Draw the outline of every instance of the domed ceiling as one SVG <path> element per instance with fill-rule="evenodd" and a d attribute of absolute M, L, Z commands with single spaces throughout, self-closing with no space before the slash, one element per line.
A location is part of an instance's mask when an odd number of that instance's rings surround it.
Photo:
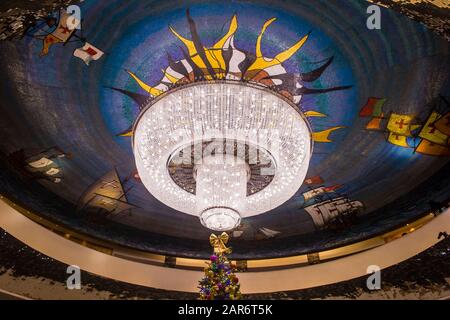
<path fill-rule="evenodd" d="M 405 16 L 385 8 L 381 8 L 381 29 L 368 29 L 367 1 L 285 1 L 278 3 L 267 1 L 86 1 L 80 4 L 82 21 L 81 30 L 70 31 L 63 23 L 65 15 L 55 12 L 56 24 L 42 20 L 28 30 L 23 38 L 0 42 L 0 110 L 1 193 L 36 213 L 87 234 L 150 251 L 188 256 L 205 256 L 209 253 L 208 237 L 210 232 L 199 223 L 198 218 L 175 211 L 153 197 L 139 180 L 132 150 L 132 127 L 142 107 L 153 98 L 183 83 L 212 80 L 217 74 L 232 75 L 236 81 L 255 81 L 291 100 L 307 116 L 313 132 L 314 148 L 306 181 L 294 196 L 280 207 L 261 215 L 243 219 L 241 226 L 230 234 L 235 258 L 272 257 L 331 248 L 383 232 L 413 220 L 430 209 L 430 203 L 443 201 L 450 195 L 449 138 L 450 85 L 449 42 Z M 325 224 L 318 221 L 317 214 L 335 217 Z"/>

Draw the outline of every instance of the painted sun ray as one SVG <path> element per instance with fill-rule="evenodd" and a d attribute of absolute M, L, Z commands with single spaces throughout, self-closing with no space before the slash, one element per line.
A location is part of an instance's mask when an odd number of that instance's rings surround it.
<path fill-rule="evenodd" d="M 186 13 L 190 29 L 192 40 L 190 40 L 180 35 L 173 27 L 169 27 L 172 33 L 180 40 L 184 43 L 192 60 L 200 69 L 207 78 L 213 78 L 217 77 L 221 78 L 225 76 L 226 64 L 222 54 L 224 47 L 227 42 L 235 33 L 238 27 L 237 16 L 233 14 L 229 28 L 226 34 L 210 48 L 205 48 L 202 44 L 198 34 L 195 22 L 190 15 L 189 10 Z"/>
<path fill-rule="evenodd" d="M 317 132 L 313 132 L 312 134 L 312 138 L 314 142 L 328 143 L 333 142 L 330 138 L 331 133 L 337 130 L 345 128 L 344 126 L 336 126 L 338 127 L 333 127 L 329 129 L 323 131 Z"/>
<path fill-rule="evenodd" d="M 304 95 L 313 94 L 319 94 L 331 92 L 336 91 L 347 90 L 353 88 L 352 84 L 347 86 L 338 86 L 330 88 L 318 89 L 309 88 L 305 87 L 298 88 L 295 92 L 295 94 L 300 94 Z"/>
<path fill-rule="evenodd" d="M 132 72 L 128 70 L 127 71 L 127 72 L 138 84 L 141 88 L 150 94 L 155 97 L 163 93 L 164 92 L 148 85 L 145 83 L 140 79 Z"/>
<path fill-rule="evenodd" d="M 126 90 L 113 87 L 105 87 L 110 89 L 121 93 L 128 96 L 138 105 L 139 109 L 142 109 L 143 106 L 148 99 L 148 96 L 142 95 L 138 93 L 133 92 Z"/>
<path fill-rule="evenodd" d="M 202 60 L 205 66 L 206 66 L 206 70 L 202 70 L 205 74 L 205 76 L 210 77 L 214 79 L 216 78 L 216 73 L 209 59 L 207 58 L 205 49 L 198 34 L 197 29 L 195 22 L 190 15 L 190 11 L 191 10 L 187 9 L 186 14 L 188 21 L 193 44 L 197 53 Z"/>
<path fill-rule="evenodd" d="M 170 31 L 184 44 L 188 51 L 188 55 L 191 57 L 193 62 L 201 69 L 206 69 L 206 66 L 202 59 L 199 57 L 193 41 L 190 40 L 182 36 L 171 26 L 169 26 Z"/>
<path fill-rule="evenodd" d="M 293 46 L 278 54 L 273 60 L 276 61 L 281 64 L 287 60 L 299 50 L 306 42 L 309 37 L 311 32 L 310 32 L 302 38 L 295 44 Z"/>
<path fill-rule="evenodd" d="M 283 66 L 279 65 L 273 65 L 275 66 L 271 66 L 264 69 L 265 72 L 273 77 L 273 76 L 277 76 L 286 74 L 287 72 L 285 68 Z"/>
<path fill-rule="evenodd" d="M 269 19 L 264 23 L 262 28 L 257 38 L 256 46 L 255 51 L 257 60 L 258 59 L 262 59 L 264 58 L 262 53 L 261 44 L 263 35 L 268 27 L 277 19 L 274 17 L 273 17 Z"/>
<path fill-rule="evenodd" d="M 133 136 L 133 128 L 132 126 L 130 127 L 126 130 L 116 135 L 118 136 L 125 137 L 129 137 Z"/>
<path fill-rule="evenodd" d="M 181 47 L 180 46 L 180 50 L 181 50 L 184 57 L 185 58 L 181 61 L 185 61 L 184 65 L 191 70 L 192 70 L 189 74 L 189 81 L 195 81 L 196 78 L 202 78 L 204 77 L 204 73 L 202 72 L 201 68 L 196 65 L 189 55 L 189 53 Z"/>
<path fill-rule="evenodd" d="M 238 25 L 237 15 L 235 13 L 232 17 L 229 28 L 227 32 L 220 40 L 216 42 L 213 46 L 214 49 L 222 49 L 226 46 L 225 45 L 229 40 L 235 33 L 237 31 Z"/>
<path fill-rule="evenodd" d="M 299 79 L 300 81 L 300 77 L 299 75 L 291 74 L 287 73 L 287 72 L 283 67 L 284 73 L 280 73 L 280 68 L 274 69 L 272 69 L 268 68 L 271 73 L 270 69 L 271 70 L 277 70 L 278 72 L 279 73 L 273 75 L 267 73 L 267 69 L 262 72 L 257 76 L 253 79 L 258 79 L 258 81 L 269 82 L 267 81 L 272 81 L 273 83 L 277 81 L 281 81 L 282 82 L 278 85 L 281 89 L 290 91 L 289 89 L 297 86 Z M 279 65 L 277 66 L 281 67 L 283 66 Z"/>
<path fill-rule="evenodd" d="M 314 70 L 304 73 L 289 73 L 282 64 L 299 50 L 308 41 L 311 31 L 292 46 L 278 54 L 273 58 L 264 57 L 262 51 L 262 39 L 266 30 L 277 18 L 271 18 L 265 22 L 258 36 L 255 53 L 237 49 L 234 44 L 234 37 L 239 25 L 236 14 L 232 15 L 227 32 L 211 47 L 207 48 L 203 46 L 198 35 L 196 25 L 188 10 L 186 12 L 192 40 L 187 39 L 178 33 L 173 27 L 169 26 L 170 31 L 185 45 L 180 47 L 184 58 L 176 62 L 168 53 L 168 67 L 161 69 L 163 75 L 160 81 L 152 87 L 140 80 L 134 73 L 127 71 L 139 85 L 143 89 L 155 97 L 170 89 L 174 85 L 190 82 L 220 79 L 243 80 L 250 80 L 276 91 L 292 101 L 299 106 L 304 95 L 325 93 L 333 91 L 349 89 L 353 86 L 340 86 L 317 89 L 304 87 L 304 82 L 312 82 L 320 78 L 333 61 L 334 57 L 318 62 L 323 64 Z M 330 136 L 333 131 L 343 128 L 341 125 L 319 132 L 313 133 L 313 140 L 317 142 L 332 142 Z M 314 118 L 327 117 L 327 115 L 314 111 L 307 111 L 304 116 Z M 132 136 L 132 127 L 118 135 L 123 136 Z"/>
<path fill-rule="evenodd" d="M 320 77 L 321 77 L 324 71 L 330 66 L 334 59 L 334 56 L 333 56 L 326 60 L 328 61 L 320 67 L 307 73 L 302 73 L 300 77 L 302 81 L 307 82 L 311 82 L 315 81 Z"/>
<path fill-rule="evenodd" d="M 188 73 L 189 74 L 193 73 L 194 70 L 191 64 L 189 64 L 189 63 L 186 59 L 182 59 L 181 62 L 182 65 L 184 66 Z"/>
<path fill-rule="evenodd" d="M 156 86 L 154 88 L 163 92 L 168 90 L 169 88 L 169 86 L 163 82 L 163 80 L 161 80 L 161 82 Z"/>
<path fill-rule="evenodd" d="M 178 74 L 182 75 L 181 79 L 185 78 L 188 79 L 189 77 L 189 73 L 193 70 L 189 70 L 182 61 L 175 61 L 169 53 L 168 52 L 167 57 L 169 66 L 166 68 L 166 72 L 172 72 L 168 70 L 173 70 L 174 72 L 175 73 L 171 73 L 174 77 Z M 186 65 L 191 69 L 191 67 L 186 61 Z"/>
<path fill-rule="evenodd" d="M 229 28 L 226 34 L 218 41 L 213 45 L 212 49 L 206 50 L 208 59 L 210 59 L 210 63 L 215 67 L 224 72 L 224 75 L 228 73 L 227 66 L 227 62 L 224 57 L 225 51 L 229 52 L 230 50 L 233 56 L 235 48 L 233 43 L 234 39 L 235 32 L 237 31 L 238 25 L 237 15 L 235 13 L 231 20 Z M 219 63 L 215 66 L 215 62 Z"/>
<path fill-rule="evenodd" d="M 327 117 L 327 115 L 316 111 L 307 111 L 303 113 L 306 115 L 304 116 L 311 117 Z"/>
<path fill-rule="evenodd" d="M 204 76 L 211 77 L 209 73 L 211 73 L 211 67 L 208 68 L 206 61 L 206 56 L 202 56 L 198 51 L 199 44 L 194 43 L 194 41 L 186 38 L 181 35 L 171 26 L 169 26 L 170 31 L 184 44 L 188 51 L 186 55 L 190 58 L 185 60 L 191 60 L 198 68 Z M 191 34 L 193 27 L 190 22 Z M 188 21 L 190 17 L 189 15 Z M 195 25 L 194 28 L 195 31 Z"/>
<path fill-rule="evenodd" d="M 239 80 L 242 78 L 242 73 L 240 67 L 241 63 L 245 61 L 246 57 L 245 53 L 235 48 L 234 43 L 234 35 L 232 35 L 227 41 L 224 45 L 222 54 L 225 62 L 226 68 L 225 66 L 226 74 L 226 79 Z"/>
<path fill-rule="evenodd" d="M 293 55 L 305 44 L 309 37 L 311 33 L 310 32 L 299 40 L 299 41 L 289 48 L 276 55 L 275 57 L 271 59 L 263 56 L 262 52 L 261 47 L 262 38 L 268 26 L 276 20 L 276 18 L 271 18 L 265 22 L 257 39 L 256 48 L 256 58 L 252 65 L 250 65 L 246 72 L 246 78 L 250 80 L 255 76 L 255 74 L 269 67 L 274 66 L 281 64 L 287 60 Z"/>
<path fill-rule="evenodd" d="M 177 83 L 178 81 L 184 77 L 183 75 L 175 71 L 169 67 L 165 68 L 167 69 L 161 69 L 161 70 L 164 75 L 164 77 L 162 81 L 169 82 L 173 84 Z"/>

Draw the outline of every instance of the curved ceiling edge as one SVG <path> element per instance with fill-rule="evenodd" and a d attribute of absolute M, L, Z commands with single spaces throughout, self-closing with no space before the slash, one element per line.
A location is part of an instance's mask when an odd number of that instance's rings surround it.
<path fill-rule="evenodd" d="M 150 287 L 176 291 L 197 292 L 197 280 L 201 277 L 202 271 L 196 271 L 166 268 L 134 262 L 111 256 L 77 244 L 61 237 L 27 218 L 4 202 L 0 202 L 0 226 L 13 236 L 35 249 L 66 264 L 77 264 L 84 270 L 102 276 L 129 283 Z M 366 275 L 368 261 L 382 269 L 396 264 L 420 253 L 438 242 L 437 234 L 443 231 L 450 232 L 450 208 L 418 230 L 403 237 L 379 247 L 364 252 L 328 262 L 311 266 L 281 270 L 239 273 L 239 277 L 243 282 L 242 293 L 260 293 L 304 289 L 343 281 Z"/>

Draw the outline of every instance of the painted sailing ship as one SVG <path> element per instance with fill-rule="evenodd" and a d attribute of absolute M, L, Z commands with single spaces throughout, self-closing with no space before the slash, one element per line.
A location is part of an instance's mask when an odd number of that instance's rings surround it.
<path fill-rule="evenodd" d="M 418 153 L 433 156 L 450 156 L 450 112 L 443 112 L 439 111 L 440 105 L 433 109 L 426 119 L 423 124 L 415 123 L 416 117 L 414 114 L 400 114 L 392 112 L 386 118 L 383 110 L 383 106 L 387 99 L 370 98 L 360 113 L 360 117 L 372 117 L 366 126 L 366 130 L 385 132 L 387 135 L 387 142 L 399 147 L 412 149 L 414 153 Z M 448 107 L 449 103 L 444 97 L 440 97 L 440 101 L 444 101 Z"/>
<path fill-rule="evenodd" d="M 360 201 L 354 201 L 344 196 L 342 196 L 337 198 L 325 200 L 306 207 L 304 209 L 311 217 L 317 229 L 322 229 L 333 226 L 346 225 L 365 207 Z"/>
<path fill-rule="evenodd" d="M 332 193 L 342 187 L 342 185 L 335 185 L 328 187 L 322 186 L 315 188 L 311 188 L 307 191 L 303 193 L 304 204 L 306 204 L 312 200 L 316 198 L 324 195 L 328 193 Z"/>
<path fill-rule="evenodd" d="M 77 207 L 78 211 L 92 212 L 104 214 L 107 216 L 112 215 L 117 215 L 126 211 L 131 212 L 130 210 L 137 207 L 136 206 L 128 202 L 127 195 L 130 189 L 125 191 L 122 183 L 116 169 L 113 169 L 98 180 L 86 190 L 80 198 Z"/>
<path fill-rule="evenodd" d="M 309 190 L 303 193 L 303 208 L 311 217 L 316 228 L 319 229 L 344 227 L 350 225 L 353 220 L 364 207 L 364 205 L 359 201 L 352 201 L 346 196 L 340 194 L 336 191 L 344 186 L 340 184 L 334 185 L 328 187 L 324 186 L 320 186 L 312 187 L 312 185 L 325 183 L 324 181 L 320 176 L 307 179 L 307 185 L 309 186 Z"/>

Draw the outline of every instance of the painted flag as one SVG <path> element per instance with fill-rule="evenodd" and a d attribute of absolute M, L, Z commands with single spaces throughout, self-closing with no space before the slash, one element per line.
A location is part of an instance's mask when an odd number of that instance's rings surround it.
<path fill-rule="evenodd" d="M 324 187 L 320 187 L 303 193 L 304 201 L 307 202 L 311 199 L 315 198 L 316 197 L 325 193 L 325 189 Z"/>
<path fill-rule="evenodd" d="M 322 177 L 318 176 L 312 176 L 314 177 L 310 177 L 305 180 L 305 183 L 309 185 L 318 184 L 322 184 L 324 183 L 324 179 L 323 181 Z"/>
<path fill-rule="evenodd" d="M 407 136 L 399 135 L 391 132 L 389 135 L 388 140 L 388 142 L 394 145 L 400 146 L 401 147 L 410 148 L 409 144 L 407 142 Z"/>
<path fill-rule="evenodd" d="M 366 130 L 377 131 L 381 130 L 382 123 L 384 114 L 382 114 L 381 117 L 376 117 L 370 120 L 370 121 L 366 126 Z"/>
<path fill-rule="evenodd" d="M 419 144 L 415 150 L 415 152 L 416 152 L 427 155 L 436 156 L 443 156 L 450 157 L 450 148 L 448 147 L 437 144 L 431 142 L 426 140 L 422 140 Z"/>
<path fill-rule="evenodd" d="M 43 38 L 43 47 L 40 56 L 44 56 L 48 54 L 50 46 L 56 43 L 63 43 L 67 42 L 72 35 L 76 29 L 74 28 L 70 28 L 67 23 L 69 18 L 73 19 L 73 17 L 63 10 L 60 13 L 60 17 L 59 22 L 57 27 L 54 31 Z"/>
<path fill-rule="evenodd" d="M 343 187 L 343 185 L 339 184 L 337 185 L 332 186 L 328 187 L 325 187 L 324 190 L 326 192 L 333 192 Z"/>
<path fill-rule="evenodd" d="M 84 46 L 81 48 L 76 49 L 73 54 L 74 56 L 79 58 L 84 61 L 87 66 L 91 61 L 100 59 L 103 55 L 105 53 L 95 47 L 91 44 L 87 42 L 86 42 Z"/>
<path fill-rule="evenodd" d="M 54 163 L 53 161 L 45 157 L 43 157 L 38 160 L 33 161 L 28 163 L 29 166 L 37 169 L 46 167 Z"/>
<path fill-rule="evenodd" d="M 392 133 L 403 136 L 411 136 L 411 123 L 414 119 L 414 115 L 404 115 L 400 114 L 392 113 L 390 117 L 387 125 L 387 129 Z"/>
<path fill-rule="evenodd" d="M 57 43 L 62 43 L 64 42 L 51 34 L 48 34 L 43 40 L 43 47 L 40 54 L 41 57 L 47 55 L 49 51 L 50 46 Z"/>
<path fill-rule="evenodd" d="M 58 174 L 60 171 L 60 169 L 59 168 L 51 168 L 44 173 L 51 176 Z"/>
<path fill-rule="evenodd" d="M 372 98 L 369 98 L 365 106 L 361 109 L 360 113 L 360 117 L 382 117 L 383 110 L 382 109 L 387 99 L 376 98 L 370 97 Z"/>
<path fill-rule="evenodd" d="M 445 115 L 440 118 L 434 123 L 434 127 L 442 133 L 448 136 L 450 136 L 450 112 L 447 112 Z"/>
<path fill-rule="evenodd" d="M 428 118 L 425 124 L 422 128 L 418 136 L 429 141 L 436 144 L 446 145 L 448 144 L 449 136 L 443 133 L 439 130 L 436 127 L 435 122 L 441 118 L 440 114 L 434 111 L 431 114 Z"/>
<path fill-rule="evenodd" d="M 334 192 L 338 189 L 342 187 L 342 185 L 333 185 L 335 186 L 325 187 L 320 187 L 303 193 L 304 201 L 306 202 L 316 197 L 325 193 L 329 193 Z"/>

